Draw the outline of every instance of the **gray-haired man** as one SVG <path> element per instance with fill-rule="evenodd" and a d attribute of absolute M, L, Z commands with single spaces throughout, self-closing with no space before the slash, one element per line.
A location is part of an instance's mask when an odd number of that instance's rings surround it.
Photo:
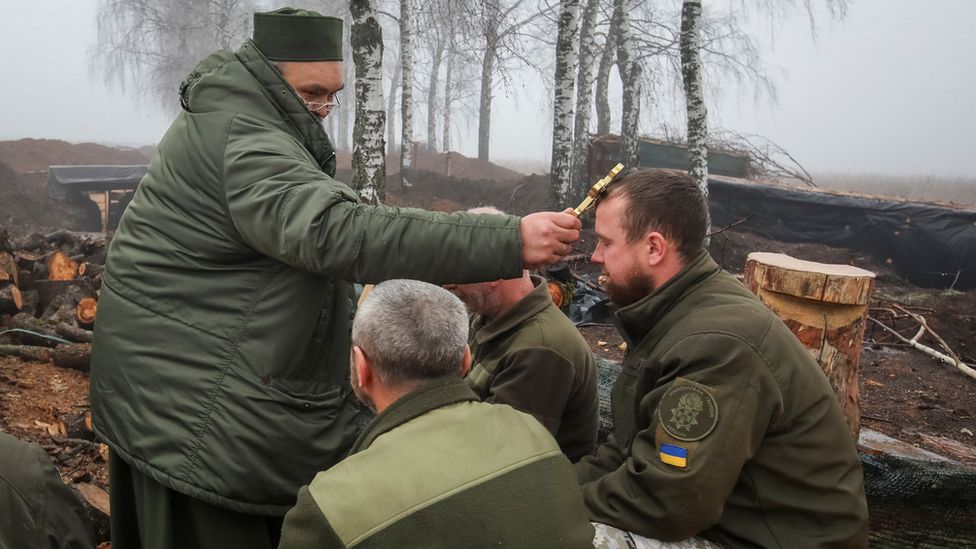
<path fill-rule="evenodd" d="M 552 437 L 535 419 L 508 406 L 482 403 L 461 379 L 472 361 L 467 343 L 467 316 L 463 304 L 448 291 L 424 282 L 396 279 L 377 285 L 363 302 L 354 322 L 352 335 L 351 380 L 357 397 L 380 412 L 354 444 L 350 456 L 300 489 L 297 504 L 285 517 L 280 548 L 321 547 L 431 547 L 592 548 L 593 528 L 586 518 L 574 470 Z"/>

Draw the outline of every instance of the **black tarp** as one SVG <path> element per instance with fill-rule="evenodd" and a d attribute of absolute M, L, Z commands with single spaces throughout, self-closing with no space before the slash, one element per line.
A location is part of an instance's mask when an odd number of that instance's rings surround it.
<path fill-rule="evenodd" d="M 143 165 L 99 166 L 50 166 L 48 172 L 47 193 L 49 198 L 62 200 L 66 198 L 69 191 L 93 191 L 134 190 L 147 172 L 149 166 Z"/>
<path fill-rule="evenodd" d="M 976 212 L 904 201 L 898 201 L 762 185 L 721 178 L 709 178 L 710 207 L 713 228 L 720 228 L 748 218 L 746 222 L 736 226 L 736 230 L 747 230 L 776 241 L 795 243 L 815 243 L 867 253 L 889 263 L 898 274 L 917 286 L 945 289 L 967 290 L 976 287 Z"/>

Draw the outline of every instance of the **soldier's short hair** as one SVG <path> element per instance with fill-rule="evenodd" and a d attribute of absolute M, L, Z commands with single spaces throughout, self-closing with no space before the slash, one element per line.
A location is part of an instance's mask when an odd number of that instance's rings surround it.
<path fill-rule="evenodd" d="M 354 320 L 352 330 L 352 344 L 361 348 L 370 361 L 381 382 L 388 387 L 398 387 L 422 381 L 452 376 L 460 378 L 467 343 L 468 327 L 467 311 L 461 301 L 452 293 L 441 287 L 414 280 L 397 279 L 384 282 L 374 287 L 361 304 Z"/>
<path fill-rule="evenodd" d="M 693 259 L 700 253 L 709 225 L 707 201 L 695 182 L 686 172 L 675 170 L 653 168 L 649 169 L 632 170 L 622 177 L 618 177 L 609 184 L 601 201 L 618 195 L 626 200 L 620 222 L 626 233 L 628 242 L 632 243 L 642 239 L 650 232 L 658 232 L 675 245 L 676 251 L 684 264 Z"/>

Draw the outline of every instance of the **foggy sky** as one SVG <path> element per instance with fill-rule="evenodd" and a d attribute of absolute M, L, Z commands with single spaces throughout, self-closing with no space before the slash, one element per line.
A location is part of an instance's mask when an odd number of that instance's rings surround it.
<path fill-rule="evenodd" d="M 709 105 L 709 125 L 767 137 L 790 151 L 808 170 L 913 175 L 976 176 L 976 147 L 970 133 L 976 126 L 976 109 L 971 102 L 976 90 L 976 71 L 971 59 L 976 40 L 971 30 L 976 24 L 976 2 L 965 0 L 938 0 L 923 3 L 910 0 L 853 0 L 847 19 L 839 24 L 820 16 L 816 43 L 811 37 L 808 19 L 800 13 L 777 27 L 775 41 L 767 43 L 767 64 L 786 74 L 777 78 L 779 104 L 755 103 L 748 93 L 740 97 L 730 89 L 717 104 Z M 96 1 L 37 0 L 30 2 L 5 2 L 0 25 L 0 48 L 6 65 L 0 91 L 0 141 L 30 137 L 139 146 L 158 142 L 171 121 L 152 104 L 140 103 L 131 91 L 111 90 L 89 76 L 88 58 L 96 37 Z M 551 101 L 541 100 L 536 77 L 527 74 L 510 93 L 497 89 L 493 106 L 491 158 L 535 158 L 548 160 L 551 143 Z M 455 131 L 457 151 L 476 157 L 476 119 Z M 422 139 L 423 124 L 418 122 L 414 132 Z"/>

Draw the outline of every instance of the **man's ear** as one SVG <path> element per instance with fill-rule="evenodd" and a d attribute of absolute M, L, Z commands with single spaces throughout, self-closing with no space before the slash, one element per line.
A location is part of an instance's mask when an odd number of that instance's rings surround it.
<path fill-rule="evenodd" d="M 462 366 L 462 377 L 466 376 L 469 371 L 472 361 L 472 357 L 471 353 L 470 346 L 466 345 L 465 352 L 463 359 Z"/>
<path fill-rule="evenodd" d="M 649 266 L 657 266 L 663 262 L 672 251 L 670 243 L 660 232 L 650 232 L 645 238 L 645 242 L 647 246 L 648 253 L 648 257 L 647 261 Z"/>
<path fill-rule="evenodd" d="M 373 370 L 368 358 L 360 347 L 354 345 L 353 350 L 353 358 L 354 366 L 358 379 L 358 388 L 362 389 L 372 382 Z"/>

